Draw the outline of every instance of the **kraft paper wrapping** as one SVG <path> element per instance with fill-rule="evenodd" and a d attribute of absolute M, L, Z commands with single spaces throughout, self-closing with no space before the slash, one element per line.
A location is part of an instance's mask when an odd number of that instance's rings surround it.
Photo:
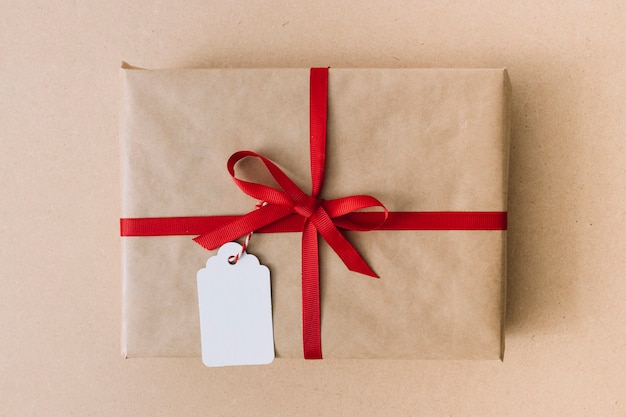
<path fill-rule="evenodd" d="M 328 199 L 365 193 L 380 199 L 390 211 L 506 211 L 509 118 L 508 113 L 509 80 L 505 69 L 331 69 L 329 77 L 328 137 L 325 179 L 321 196 Z M 125 82 L 124 115 L 121 127 L 123 183 L 122 217 L 164 217 L 244 214 L 254 209 L 255 201 L 236 188 L 226 169 L 226 160 L 237 150 L 253 150 L 276 162 L 305 192 L 310 193 L 309 141 L 309 69 L 229 69 L 147 70 L 123 69 Z M 375 279 L 348 271 L 334 252 L 320 239 L 320 270 L 323 357 L 327 358 L 499 359 L 503 353 L 506 231 L 370 231 L 345 234 L 381 278 Z M 200 356 L 196 274 L 213 254 L 192 241 L 192 236 L 166 236 L 158 237 L 123 237 L 123 354 L 128 357 Z M 274 330 L 276 356 L 302 358 L 300 233 L 254 234 L 249 248 L 271 271 Z M 260 182 L 271 182 L 255 163 L 240 162 L 237 175 Z"/>

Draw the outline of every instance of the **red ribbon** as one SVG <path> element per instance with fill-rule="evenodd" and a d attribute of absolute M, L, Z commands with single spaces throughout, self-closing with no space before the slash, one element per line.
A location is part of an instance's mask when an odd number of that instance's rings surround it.
<path fill-rule="evenodd" d="M 384 212 L 380 224 L 386 220 L 388 212 L 381 202 L 371 196 L 359 195 L 330 200 L 323 200 L 318 198 L 323 183 L 325 164 L 328 76 L 328 68 L 312 68 L 310 75 L 310 152 L 312 187 L 312 195 L 307 195 L 281 170 L 272 161 L 251 151 L 240 151 L 230 157 L 227 164 L 228 171 L 236 184 L 242 191 L 258 200 L 265 201 L 267 205 L 235 219 L 212 231 L 194 239 L 197 243 L 210 250 L 296 213 L 304 219 L 302 230 L 302 304 L 303 336 L 304 356 L 308 359 L 322 359 L 320 313 L 318 245 L 318 233 L 325 239 L 350 270 L 374 277 L 378 277 L 357 251 L 340 232 L 337 226 L 350 230 L 370 230 L 377 225 L 361 224 L 349 219 L 341 219 L 341 216 L 366 208 L 381 207 Z M 277 189 L 263 185 L 238 179 L 235 174 L 235 164 L 246 157 L 254 157 L 261 160 L 281 189 Z"/>
<path fill-rule="evenodd" d="M 387 220 L 383 224 L 376 228 L 377 231 L 396 230 L 412 231 L 419 230 L 507 230 L 507 212 L 388 212 Z M 223 216 L 167 217 L 153 218 L 120 218 L 120 235 L 125 237 L 140 236 L 198 235 L 207 233 L 241 216 L 225 215 Z M 257 230 L 254 233 L 276 233 L 299 232 L 303 230 L 304 218 L 297 214 L 292 214 Z M 375 225 L 381 222 L 384 213 L 366 212 L 348 213 L 340 219 L 334 219 L 338 227 L 341 220 L 351 221 L 357 224 Z"/>
<path fill-rule="evenodd" d="M 312 182 L 312 195 L 307 195 L 270 160 L 251 151 L 236 152 L 228 159 L 227 168 L 236 185 L 245 193 L 268 204 L 243 216 L 213 216 L 197 217 L 121 219 L 121 236 L 152 236 L 202 234 L 193 240 L 209 250 L 215 249 L 225 243 L 246 235 L 251 232 L 302 232 L 302 308 L 304 356 L 308 359 L 322 359 L 320 315 L 318 245 L 318 233 L 324 238 L 350 270 L 374 277 L 378 277 L 338 229 L 365 231 L 376 229 L 383 230 L 506 230 L 507 212 L 388 212 L 382 203 L 373 197 L 365 195 L 350 196 L 332 200 L 323 200 L 318 197 L 322 187 L 325 169 L 328 72 L 328 68 L 312 68 L 310 74 L 310 151 Z M 241 180 L 235 176 L 235 164 L 246 157 L 253 157 L 261 160 L 281 189 Z M 356 212 L 362 208 L 381 207 L 384 212 Z"/>

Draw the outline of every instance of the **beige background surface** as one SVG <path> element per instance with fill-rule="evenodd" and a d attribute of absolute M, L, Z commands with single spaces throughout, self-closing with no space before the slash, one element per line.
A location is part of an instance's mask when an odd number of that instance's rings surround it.
<path fill-rule="evenodd" d="M 625 229 L 626 225 L 626 111 L 626 9 L 619 0 L 589 2 L 415 1 L 306 2 L 302 1 L 225 2 L 209 1 L 3 1 L 0 5 L 0 123 L 1 141 L 0 268 L 0 415 L 303 416 L 325 415 L 522 416 L 625 416 L 626 331 Z M 205 369 L 198 359 L 122 360 L 119 355 L 120 277 L 118 222 L 120 208 L 117 128 L 121 86 L 118 68 L 121 59 L 146 67 L 263 66 L 408 67 L 509 67 L 514 90 L 510 190 L 509 275 L 507 347 L 504 363 L 452 361 L 323 361 L 279 360 L 267 367 Z"/>

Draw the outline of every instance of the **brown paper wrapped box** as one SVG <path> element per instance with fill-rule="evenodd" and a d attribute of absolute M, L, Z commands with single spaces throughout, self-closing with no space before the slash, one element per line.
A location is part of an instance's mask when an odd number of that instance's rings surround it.
<path fill-rule="evenodd" d="M 328 137 L 325 179 L 321 197 L 328 199 L 368 193 L 383 202 L 390 211 L 506 211 L 509 117 L 508 112 L 509 80 L 505 69 L 330 69 L 328 93 Z M 230 155 L 239 150 L 253 150 L 276 162 L 305 192 L 310 193 L 309 142 L 309 69 L 230 69 L 144 70 L 125 68 L 124 114 L 121 126 L 124 218 L 230 215 L 248 214 L 257 203 L 234 186 L 225 166 Z M 336 254 L 320 240 L 320 274 L 323 354 L 325 358 L 494 359 L 502 358 L 505 291 L 506 231 L 381 231 L 343 232 L 381 278 L 375 279 L 348 271 Z M 200 356 L 200 337 L 195 274 L 213 254 L 192 241 L 192 236 L 123 237 L 123 354 L 128 357 Z M 253 235 L 250 249 L 271 271 L 275 348 L 277 357 L 302 357 L 300 233 L 270 233 Z M 240 162 L 237 171 L 257 182 L 269 182 L 254 163 Z"/>

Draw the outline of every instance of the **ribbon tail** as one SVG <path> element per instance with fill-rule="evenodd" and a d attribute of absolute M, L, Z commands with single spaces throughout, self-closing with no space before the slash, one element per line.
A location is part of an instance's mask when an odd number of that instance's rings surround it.
<path fill-rule="evenodd" d="M 341 259 L 349 270 L 376 278 L 379 278 L 358 252 L 346 238 L 338 230 L 329 216 L 323 209 L 318 209 L 311 217 L 311 222 L 316 226 L 317 230 Z"/>
<path fill-rule="evenodd" d="M 232 241 L 287 216 L 292 213 L 292 209 L 286 206 L 272 205 L 267 205 L 237 218 L 207 233 L 201 235 L 193 239 L 197 243 L 206 249 L 212 250 L 217 248 L 225 243 Z"/>
<path fill-rule="evenodd" d="M 304 357 L 307 359 L 322 359 L 321 336 L 320 296 L 319 281 L 318 239 L 316 227 L 308 220 L 304 224 L 302 244 L 302 310 L 303 342 Z"/>

